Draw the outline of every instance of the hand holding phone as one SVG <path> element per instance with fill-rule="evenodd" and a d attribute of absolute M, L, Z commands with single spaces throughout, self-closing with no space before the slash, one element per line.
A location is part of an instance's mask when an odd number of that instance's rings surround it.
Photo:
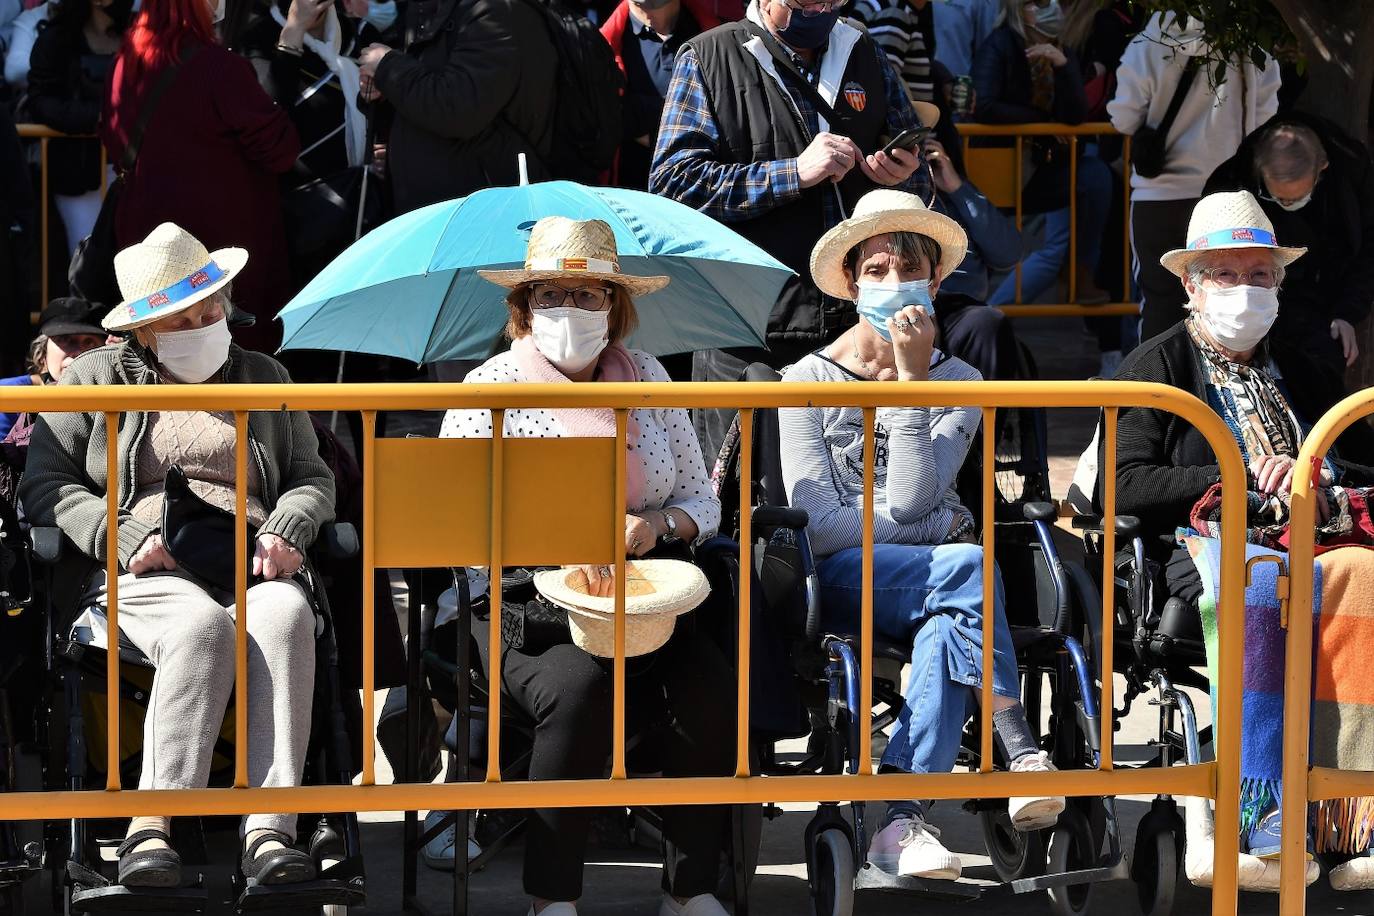
<path fill-rule="evenodd" d="M 910 152 L 919 148 L 931 134 L 931 129 L 923 126 L 917 126 L 903 131 L 889 142 L 881 151 L 890 157 L 895 149 L 901 149 Z"/>

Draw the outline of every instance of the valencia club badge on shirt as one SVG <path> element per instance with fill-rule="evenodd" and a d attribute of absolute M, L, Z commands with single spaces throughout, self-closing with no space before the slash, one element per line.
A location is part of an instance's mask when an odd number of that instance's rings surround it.
<path fill-rule="evenodd" d="M 866 105 L 867 96 L 865 88 L 857 82 L 853 81 L 849 81 L 843 87 L 843 94 L 849 106 L 857 112 L 862 112 Z"/>

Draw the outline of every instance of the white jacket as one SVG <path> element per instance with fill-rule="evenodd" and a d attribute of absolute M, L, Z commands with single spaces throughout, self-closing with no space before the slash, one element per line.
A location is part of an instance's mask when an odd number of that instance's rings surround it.
<path fill-rule="evenodd" d="M 1198 198 L 1212 171 L 1235 153 L 1244 137 L 1276 113 L 1280 74 L 1277 62 L 1271 56 L 1262 71 L 1248 61 L 1241 67 L 1232 61 L 1220 86 L 1212 87 L 1213 64 L 1203 60 L 1169 133 L 1166 172 L 1151 180 L 1132 173 L 1131 182 L 1133 200 L 1176 200 Z M 1170 14 L 1156 14 L 1127 47 L 1117 72 L 1117 93 L 1107 107 L 1112 124 L 1123 134 L 1133 134 L 1145 123 L 1156 127 L 1163 119 L 1189 59 L 1210 53 L 1198 29 L 1181 27 Z M 1168 29 L 1162 24 L 1166 15 L 1171 20 Z"/>

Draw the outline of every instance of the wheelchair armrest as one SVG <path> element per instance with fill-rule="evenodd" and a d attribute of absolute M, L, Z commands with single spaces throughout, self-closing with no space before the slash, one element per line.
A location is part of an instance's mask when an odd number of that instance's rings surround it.
<path fill-rule="evenodd" d="M 1052 501 L 1035 501 L 1026 503 L 1023 507 L 1023 516 L 1027 521 L 1036 522 L 1052 523 L 1058 519 L 1058 508 Z"/>
<path fill-rule="evenodd" d="M 796 530 L 804 530 L 810 520 L 805 510 L 781 506 L 757 506 L 752 511 L 752 522 L 755 526 L 767 528 L 788 528 Z"/>
<path fill-rule="evenodd" d="M 332 559 L 340 560 L 355 557 L 360 553 L 360 545 L 357 530 L 351 523 L 343 522 L 325 524 L 320 530 L 319 541 L 326 555 Z"/>
<path fill-rule="evenodd" d="M 1124 540 L 1135 540 L 1141 536 L 1142 525 L 1138 517 L 1126 515 L 1118 515 L 1114 521 L 1115 530 L 1118 537 Z"/>
<path fill-rule="evenodd" d="M 1072 527 L 1077 530 L 1101 532 L 1103 525 L 1103 521 L 1101 515 L 1091 514 L 1075 515 L 1072 520 Z"/>
<path fill-rule="evenodd" d="M 35 527 L 30 529 L 29 536 L 33 558 L 47 565 L 55 565 L 62 557 L 64 536 L 58 527 Z"/>

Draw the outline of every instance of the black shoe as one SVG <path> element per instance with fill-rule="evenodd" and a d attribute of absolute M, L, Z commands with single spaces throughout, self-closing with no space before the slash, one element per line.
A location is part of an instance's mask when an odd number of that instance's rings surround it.
<path fill-rule="evenodd" d="M 252 884 L 267 886 L 297 883 L 313 880 L 316 876 L 315 864 L 310 854 L 293 847 L 291 838 L 278 830 L 258 831 L 258 835 L 246 849 L 241 860 L 242 875 Z M 274 841 L 283 844 L 284 848 L 273 849 L 258 855 L 257 851 L 264 843 Z"/>
<path fill-rule="evenodd" d="M 118 848 L 118 884 L 129 887 L 172 888 L 179 887 L 181 883 L 181 861 L 179 856 L 172 848 L 157 848 L 134 851 L 141 844 L 150 840 L 160 840 L 170 845 L 170 839 L 167 833 L 156 829 L 143 829 L 124 839 Z"/>

